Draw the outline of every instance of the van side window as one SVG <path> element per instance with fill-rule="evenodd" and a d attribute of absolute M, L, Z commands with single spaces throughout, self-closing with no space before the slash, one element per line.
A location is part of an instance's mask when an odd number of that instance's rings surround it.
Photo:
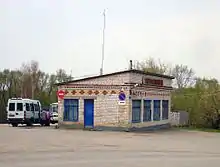
<path fill-rule="evenodd" d="M 30 111 L 30 107 L 29 103 L 24 104 L 26 105 L 26 111 Z"/>
<path fill-rule="evenodd" d="M 39 108 L 37 104 L 34 104 L 35 111 L 39 111 Z"/>
<path fill-rule="evenodd" d="M 23 111 L 23 103 L 17 103 L 17 111 Z"/>
<path fill-rule="evenodd" d="M 9 111 L 15 111 L 15 103 L 9 103 Z"/>
<path fill-rule="evenodd" d="M 32 103 L 30 103 L 30 107 L 31 111 L 34 111 L 34 104 Z"/>

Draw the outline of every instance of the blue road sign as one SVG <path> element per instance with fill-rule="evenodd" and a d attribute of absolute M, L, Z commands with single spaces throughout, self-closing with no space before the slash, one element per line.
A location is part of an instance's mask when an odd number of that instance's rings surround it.
<path fill-rule="evenodd" d="M 119 100 L 121 101 L 125 101 L 126 97 L 125 93 L 123 92 L 122 91 L 119 95 Z"/>

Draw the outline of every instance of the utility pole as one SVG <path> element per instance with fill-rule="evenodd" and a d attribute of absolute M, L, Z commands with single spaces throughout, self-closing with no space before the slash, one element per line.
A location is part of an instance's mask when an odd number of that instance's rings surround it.
<path fill-rule="evenodd" d="M 102 47 L 102 60 L 101 64 L 100 75 L 103 75 L 103 72 L 104 68 L 103 70 L 104 66 L 104 56 L 105 42 L 105 34 L 106 20 L 105 9 L 103 13 L 104 19 L 103 32 Z"/>

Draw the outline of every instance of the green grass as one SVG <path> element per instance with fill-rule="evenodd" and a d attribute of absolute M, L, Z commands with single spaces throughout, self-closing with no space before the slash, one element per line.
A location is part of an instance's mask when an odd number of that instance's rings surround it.
<path fill-rule="evenodd" d="M 176 127 L 174 128 L 188 130 L 197 131 L 210 132 L 220 133 L 220 129 L 215 129 L 207 128 L 203 128 L 189 127 Z"/>

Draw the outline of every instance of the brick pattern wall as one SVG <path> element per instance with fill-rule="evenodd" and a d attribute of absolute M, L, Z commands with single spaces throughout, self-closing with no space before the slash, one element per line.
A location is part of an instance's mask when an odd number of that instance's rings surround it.
<path fill-rule="evenodd" d="M 172 80 L 171 79 L 161 78 L 159 77 L 146 75 L 142 74 L 130 73 L 130 82 L 137 83 L 142 83 L 143 76 L 144 77 L 146 77 L 150 79 L 162 79 L 163 81 L 164 86 L 171 86 L 172 84 Z"/>
<path fill-rule="evenodd" d="M 98 78 L 87 80 L 75 82 L 75 83 L 80 84 L 99 84 L 103 85 L 101 84 L 106 85 L 121 85 L 127 82 L 129 82 L 129 80 L 130 74 L 128 73 L 124 73 L 122 74 L 118 74 L 110 76 L 106 76 L 99 78 Z"/>
<path fill-rule="evenodd" d="M 103 86 L 102 89 L 79 89 L 73 89 L 67 88 L 69 89 L 64 89 L 62 90 L 66 91 L 65 99 L 79 99 L 79 123 L 80 123 L 83 124 L 84 120 L 84 99 L 93 98 L 94 100 L 94 125 L 97 126 L 103 126 L 101 125 L 110 126 L 115 126 L 119 124 L 123 124 L 128 123 L 129 107 L 129 99 L 127 99 L 126 104 L 127 105 L 122 106 L 118 105 L 118 95 L 120 91 L 120 87 L 117 88 L 119 89 L 103 89 Z M 64 113 L 63 102 L 65 100 L 60 100 L 59 105 L 59 123 L 62 124 L 72 124 L 70 123 L 72 122 L 63 122 L 63 111 Z M 124 91 L 125 92 L 127 97 L 129 96 L 129 88 L 125 86 Z M 90 94 L 90 90 L 93 92 L 99 91 L 100 93 L 96 95 L 95 93 Z M 71 92 L 74 90 L 76 92 L 78 92 L 73 95 Z M 81 95 L 81 91 L 86 92 L 82 94 Z M 104 90 L 106 93 L 103 94 Z M 77 123 L 72 123 L 73 124 L 79 124 Z"/>
<path fill-rule="evenodd" d="M 130 83 L 128 82 L 137 83 L 142 83 L 143 76 L 144 77 L 146 77 L 150 79 L 162 79 L 164 84 L 164 86 L 171 86 L 172 84 L 172 80 L 170 79 L 157 77 L 155 76 L 151 76 L 143 74 L 133 73 L 125 73 L 121 74 L 118 74 L 110 76 L 106 76 L 99 78 L 98 78 L 87 80 L 82 81 L 74 82 L 74 84 L 93 84 L 110 85 L 123 85 L 125 83 Z"/>

